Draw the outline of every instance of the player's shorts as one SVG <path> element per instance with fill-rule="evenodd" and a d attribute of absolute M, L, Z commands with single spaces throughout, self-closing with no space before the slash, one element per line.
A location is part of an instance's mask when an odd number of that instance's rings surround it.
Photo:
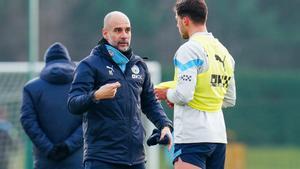
<path fill-rule="evenodd" d="M 224 169 L 225 158 L 226 152 L 226 144 L 218 143 L 192 143 L 188 144 L 175 144 L 174 149 L 174 156 L 173 165 L 180 158 L 182 161 L 199 167 L 202 169 Z"/>
<path fill-rule="evenodd" d="M 130 165 L 117 164 L 104 162 L 97 160 L 87 160 L 89 161 L 85 161 L 84 165 L 84 169 L 145 169 L 145 163 L 138 164 L 129 166 Z"/>

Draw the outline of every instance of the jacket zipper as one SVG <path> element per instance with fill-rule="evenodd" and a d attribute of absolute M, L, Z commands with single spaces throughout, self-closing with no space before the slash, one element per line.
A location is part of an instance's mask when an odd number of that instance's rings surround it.
<path fill-rule="evenodd" d="M 129 112 L 129 135 L 128 140 L 129 138 L 128 142 L 129 158 L 129 164 L 130 166 L 133 165 L 133 154 L 131 150 L 132 148 L 132 130 L 131 132 L 132 124 L 132 111 L 129 111 L 132 103 L 131 100 L 132 99 L 129 99 L 130 103 L 126 105 L 126 111 Z M 128 65 L 127 63 L 126 68 L 123 74 L 126 82 L 127 87 L 130 91 L 130 87 L 129 82 L 130 76 L 127 76 L 129 69 L 132 64 L 133 63 L 128 62 Z M 127 94 L 127 98 L 130 98 L 129 91 Z"/>

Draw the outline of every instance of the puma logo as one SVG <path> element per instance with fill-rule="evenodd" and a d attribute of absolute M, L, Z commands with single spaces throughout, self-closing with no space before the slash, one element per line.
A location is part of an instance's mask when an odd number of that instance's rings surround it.
<path fill-rule="evenodd" d="M 109 75 L 113 75 L 114 69 L 113 68 L 113 64 L 111 67 L 107 66 L 105 67 L 110 70 L 108 71 L 109 73 Z"/>
<path fill-rule="evenodd" d="M 106 68 L 112 71 L 115 71 L 113 69 L 113 65 L 112 67 L 106 66 Z"/>
<path fill-rule="evenodd" d="M 225 66 L 224 62 L 226 58 L 226 55 L 223 60 L 219 57 L 221 56 L 215 55 L 215 59 L 220 62 L 222 63 L 224 69 L 225 71 Z"/>

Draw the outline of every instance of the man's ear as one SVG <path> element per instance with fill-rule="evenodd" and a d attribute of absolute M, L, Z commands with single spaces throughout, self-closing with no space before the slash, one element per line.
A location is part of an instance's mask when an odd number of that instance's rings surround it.
<path fill-rule="evenodd" d="M 106 40 L 107 38 L 108 31 L 104 29 L 102 29 L 102 35 Z"/>
<path fill-rule="evenodd" d="M 190 20 L 189 17 L 185 16 L 183 18 L 183 22 L 185 26 L 188 26 L 190 24 Z"/>

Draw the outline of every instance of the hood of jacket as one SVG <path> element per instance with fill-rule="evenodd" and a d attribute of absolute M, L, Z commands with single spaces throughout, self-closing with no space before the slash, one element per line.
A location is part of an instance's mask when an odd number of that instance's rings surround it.
<path fill-rule="evenodd" d="M 56 42 L 49 47 L 45 53 L 44 58 L 45 62 L 45 66 L 41 72 L 40 74 L 40 78 L 49 82 L 49 83 L 60 84 L 70 83 L 73 79 L 73 76 L 75 68 L 75 64 L 72 62 L 70 57 L 68 51 L 65 46 L 58 42 Z"/>

